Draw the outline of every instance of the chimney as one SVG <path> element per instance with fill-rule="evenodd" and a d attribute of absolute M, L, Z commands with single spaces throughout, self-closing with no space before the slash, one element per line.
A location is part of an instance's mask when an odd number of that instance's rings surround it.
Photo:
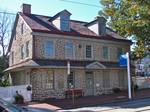
<path fill-rule="evenodd" d="M 106 24 L 107 20 L 103 17 L 102 16 L 98 16 L 97 18 L 98 22 L 98 31 L 99 35 L 104 35 L 102 36 L 106 35 Z"/>
<path fill-rule="evenodd" d="M 22 4 L 21 9 L 22 9 L 22 13 L 27 14 L 31 14 L 31 5 L 29 4 Z"/>

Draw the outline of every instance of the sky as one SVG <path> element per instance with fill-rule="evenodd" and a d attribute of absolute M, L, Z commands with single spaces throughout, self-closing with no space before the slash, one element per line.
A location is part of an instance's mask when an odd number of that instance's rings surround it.
<path fill-rule="evenodd" d="M 53 16 L 59 12 L 65 9 L 69 11 L 72 15 L 71 14 L 71 19 L 76 20 L 89 22 L 95 19 L 95 18 L 98 14 L 99 10 L 103 9 L 102 8 L 102 6 L 100 4 L 99 0 L 0 0 L 0 12 L 7 12 L 16 14 L 17 12 L 21 11 L 21 5 L 24 3 L 31 4 L 31 13 L 36 14 L 49 16 Z M 14 17 L 16 16 L 12 15 L 12 20 L 16 19 Z M 9 37 L 5 42 L 8 43 L 9 41 Z M 71 3 L 73 2 L 80 2 L 78 3 Z M 1 51 L 1 47 L 0 46 L 0 51 Z M 1 56 L 1 52 L 0 53 Z M 90 5 L 87 5 L 88 4 Z M 10 28 L 11 30 L 11 27 Z"/>
<path fill-rule="evenodd" d="M 98 15 L 98 11 L 102 9 L 102 5 L 101 7 L 99 0 L 0 0 L 0 11 L 4 11 L 4 10 L 12 13 L 16 13 L 21 10 L 20 6 L 24 3 L 30 4 L 32 5 L 31 12 L 34 14 L 38 14 L 43 15 L 52 16 L 61 11 L 65 9 L 67 9 L 71 14 L 72 12 L 71 19 L 78 20 L 80 20 L 88 22 L 94 20 L 94 18 Z M 77 2 L 84 3 L 84 5 L 82 4 L 71 3 L 73 2 Z M 90 6 L 85 4 L 91 4 Z M 68 1 L 73 1 L 71 2 L 67 2 Z M 91 6 L 92 5 L 97 5 L 95 6 Z"/>

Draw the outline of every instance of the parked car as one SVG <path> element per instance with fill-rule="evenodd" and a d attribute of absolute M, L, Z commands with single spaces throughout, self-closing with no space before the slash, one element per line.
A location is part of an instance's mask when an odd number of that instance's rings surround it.
<path fill-rule="evenodd" d="M 0 112 L 55 112 L 52 110 L 41 108 L 30 107 L 24 106 L 18 106 L 10 103 L 0 98 Z"/>

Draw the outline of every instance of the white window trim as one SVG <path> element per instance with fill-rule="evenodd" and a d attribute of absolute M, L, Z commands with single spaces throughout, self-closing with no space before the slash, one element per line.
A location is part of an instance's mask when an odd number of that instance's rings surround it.
<path fill-rule="evenodd" d="M 24 22 L 22 22 L 21 25 L 21 35 L 25 34 L 24 33 Z"/>
<path fill-rule="evenodd" d="M 29 58 L 30 56 L 30 42 L 31 41 L 26 41 L 25 44 L 25 58 Z M 28 57 L 27 54 L 27 42 L 28 42 Z"/>
<path fill-rule="evenodd" d="M 43 47 L 44 51 L 44 57 L 47 58 L 54 58 L 55 56 L 55 41 L 53 40 L 47 40 L 45 41 L 44 42 L 44 47 L 43 45 L 44 49 Z M 47 56 L 45 53 L 45 43 L 48 42 L 49 41 L 53 42 L 53 53 L 52 57 Z"/>
<path fill-rule="evenodd" d="M 74 46 L 73 42 L 69 42 L 73 44 L 73 57 L 69 58 L 71 57 L 67 57 L 67 53 L 66 46 L 68 42 L 66 42 L 65 45 L 65 58 L 68 59 L 75 59 L 75 44 Z"/>
<path fill-rule="evenodd" d="M 103 60 L 108 61 L 110 60 L 110 48 L 107 46 L 103 46 L 102 48 L 102 56 Z M 108 59 L 105 59 L 104 56 L 104 49 L 103 48 L 106 47 L 108 48 Z"/>
<path fill-rule="evenodd" d="M 23 43 L 21 46 L 21 60 L 25 59 L 26 56 L 25 51 L 25 47 L 26 47 Z"/>
<path fill-rule="evenodd" d="M 110 47 L 108 47 L 108 59 L 106 60 L 110 61 L 111 57 L 110 52 Z"/>
<path fill-rule="evenodd" d="M 93 45 L 89 44 L 86 44 L 85 47 L 85 51 L 84 55 L 85 53 L 85 58 L 88 59 L 93 59 Z M 86 46 L 91 46 L 91 58 L 87 58 L 86 55 Z"/>

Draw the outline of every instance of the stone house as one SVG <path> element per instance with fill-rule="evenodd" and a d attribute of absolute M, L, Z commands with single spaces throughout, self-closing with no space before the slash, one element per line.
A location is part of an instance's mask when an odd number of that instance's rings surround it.
<path fill-rule="evenodd" d="M 98 17 L 94 20 L 90 22 L 86 22 L 74 20 L 70 20 L 71 13 L 66 10 L 60 12 L 53 16 L 46 16 L 34 14 L 31 13 L 31 5 L 27 4 L 22 4 L 22 11 L 17 13 L 16 18 L 11 37 L 8 50 L 10 55 L 9 58 L 9 68 L 5 70 L 10 73 L 12 78 L 12 85 L 18 85 L 31 84 L 33 92 L 33 99 L 38 100 L 51 97 L 52 98 L 65 98 L 65 93 L 70 89 L 77 89 L 81 90 L 84 94 L 84 96 L 98 95 L 103 94 L 107 94 L 112 93 L 113 88 L 127 89 L 127 84 L 126 69 L 119 66 L 118 59 L 120 54 L 126 52 L 130 50 L 131 41 L 121 37 L 115 32 L 106 26 L 106 19 L 102 17 Z"/>

